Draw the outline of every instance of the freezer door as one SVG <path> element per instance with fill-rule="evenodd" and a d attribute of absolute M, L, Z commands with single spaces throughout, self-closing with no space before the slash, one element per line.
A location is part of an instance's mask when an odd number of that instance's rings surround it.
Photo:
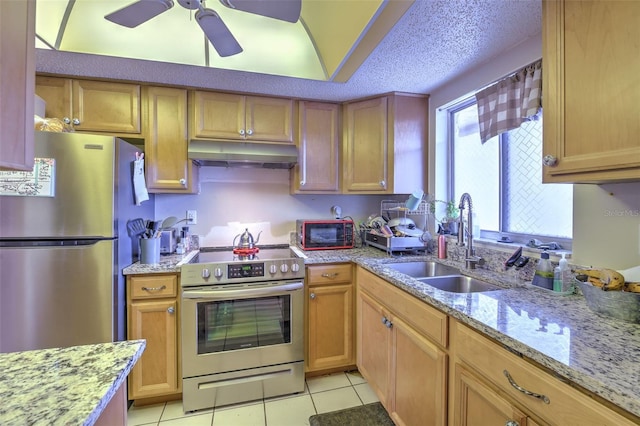
<path fill-rule="evenodd" d="M 8 352 L 87 344 L 112 341 L 114 324 L 114 277 L 114 241 L 104 240 L 90 245 L 65 247 L 0 248 L 0 269 L 2 275 L 0 281 L 0 352 Z"/>
<path fill-rule="evenodd" d="M 58 238 L 78 238 L 90 236 L 114 237 L 116 203 L 114 195 L 115 151 L 115 137 L 69 133 L 35 132 L 35 155 L 39 158 L 53 158 L 55 162 L 54 171 L 55 197 L 33 196 L 0 196 L 0 238 L 33 238 L 37 237 Z"/>

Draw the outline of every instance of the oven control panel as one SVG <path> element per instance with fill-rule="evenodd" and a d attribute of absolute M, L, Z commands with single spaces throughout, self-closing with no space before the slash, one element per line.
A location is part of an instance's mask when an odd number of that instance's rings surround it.
<path fill-rule="evenodd" d="M 230 279 L 244 278 L 263 277 L 265 270 L 264 263 L 248 263 L 246 264 L 228 264 L 227 275 Z"/>

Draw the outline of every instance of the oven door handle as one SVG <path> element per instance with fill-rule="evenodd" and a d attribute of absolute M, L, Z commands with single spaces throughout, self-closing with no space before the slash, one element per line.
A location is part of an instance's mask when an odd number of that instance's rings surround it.
<path fill-rule="evenodd" d="M 218 289 L 202 290 L 187 290 L 183 291 L 183 299 L 189 299 L 225 300 L 229 300 L 235 298 L 243 298 L 267 296 L 271 296 L 280 292 L 287 292 L 299 290 L 303 288 L 303 281 L 274 286 L 267 286 L 236 289 L 222 290 Z"/>

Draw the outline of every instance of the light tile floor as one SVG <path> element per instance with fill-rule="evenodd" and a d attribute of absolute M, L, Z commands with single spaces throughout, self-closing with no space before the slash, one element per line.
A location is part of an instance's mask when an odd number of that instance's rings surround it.
<path fill-rule="evenodd" d="M 309 425 L 309 417 L 315 414 L 339 410 L 378 401 L 373 391 L 358 372 L 349 372 L 311 378 L 306 380 L 305 392 L 289 396 L 279 397 L 226 406 L 185 415 L 182 409 L 182 401 L 177 401 L 141 407 L 131 407 L 128 411 L 128 426 L 141 425 L 176 426 L 298 426 Z"/>

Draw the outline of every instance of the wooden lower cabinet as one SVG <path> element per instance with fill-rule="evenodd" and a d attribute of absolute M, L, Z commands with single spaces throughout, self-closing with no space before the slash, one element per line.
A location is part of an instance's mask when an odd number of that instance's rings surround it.
<path fill-rule="evenodd" d="M 308 266 L 307 271 L 306 305 L 307 319 L 305 336 L 307 341 L 305 358 L 307 373 L 343 370 L 351 369 L 355 364 L 354 335 L 354 286 L 352 280 L 352 264 L 336 264 L 334 265 Z"/>
<path fill-rule="evenodd" d="M 526 426 L 534 424 L 529 422 L 527 416 L 502 397 L 489 388 L 462 367 L 457 367 L 455 374 L 455 381 L 453 385 L 456 390 L 454 400 L 454 425 L 467 426 L 499 425 Z"/>
<path fill-rule="evenodd" d="M 454 322 L 451 328 L 452 335 L 453 381 L 450 404 L 453 425 L 487 426 L 502 425 L 513 426 L 517 425 L 600 426 L 628 426 L 640 424 L 640 418 L 626 417 L 601 403 L 595 398 L 569 384 L 519 356 L 505 349 L 499 344 L 464 325 Z"/>
<path fill-rule="evenodd" d="M 357 307 L 356 312 L 357 334 L 357 364 L 358 368 L 389 413 L 396 425 L 446 425 L 447 418 L 447 353 L 423 333 L 416 330 L 403 315 L 413 311 L 415 298 L 388 284 L 382 293 L 378 291 L 384 281 L 362 269 L 358 269 L 357 278 Z M 425 311 L 434 309 L 423 304 Z M 436 321 L 441 327 L 442 322 Z"/>
<path fill-rule="evenodd" d="M 181 393 L 182 384 L 180 364 L 179 312 L 180 306 L 178 291 L 178 274 L 155 274 L 151 275 L 128 276 L 127 281 L 128 339 L 146 339 L 146 349 L 137 363 L 133 368 L 128 379 L 128 398 L 133 401 L 146 398 L 175 395 Z"/>

